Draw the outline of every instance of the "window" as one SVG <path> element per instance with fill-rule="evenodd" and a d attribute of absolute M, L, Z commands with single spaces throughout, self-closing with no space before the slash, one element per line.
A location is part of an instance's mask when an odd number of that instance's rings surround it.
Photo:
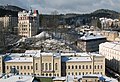
<path fill-rule="evenodd" d="M 31 69 L 33 69 L 33 66 L 31 66 Z"/>
<path fill-rule="evenodd" d="M 44 70 L 44 63 L 42 63 L 42 70 Z"/>
<path fill-rule="evenodd" d="M 70 66 L 68 66 L 68 69 L 70 69 Z"/>
<path fill-rule="evenodd" d="M 57 62 L 55 65 L 55 70 L 57 70 Z"/>
<path fill-rule="evenodd" d="M 76 64 L 75 69 L 77 69 L 77 65 Z"/>
<path fill-rule="evenodd" d="M 22 70 L 22 65 L 21 68 Z"/>
<path fill-rule="evenodd" d="M 81 72 L 79 72 L 79 75 L 81 75 Z"/>
<path fill-rule="evenodd" d="M 101 68 L 102 70 L 102 66 L 101 64 Z"/>
<path fill-rule="evenodd" d="M 72 69 L 74 69 L 74 66 L 72 64 Z"/>
<path fill-rule="evenodd" d="M 70 75 L 69 71 L 68 74 L 69 75 Z"/>
<path fill-rule="evenodd" d="M 29 65 L 28 68 L 29 70 Z"/>
<path fill-rule="evenodd" d="M 86 69 L 88 69 L 88 65 L 86 65 Z"/>
<path fill-rule="evenodd" d="M 19 66 L 17 66 L 17 69 L 19 69 Z"/>
<path fill-rule="evenodd" d="M 99 70 L 99 66 L 98 64 L 98 68 Z"/>
<path fill-rule="evenodd" d="M 84 64 L 82 68 L 84 69 Z"/>
<path fill-rule="evenodd" d="M 79 65 L 79 69 L 81 69 L 81 65 Z"/>
<path fill-rule="evenodd" d="M 94 67 L 96 70 L 96 65 Z"/>
<path fill-rule="evenodd" d="M 9 66 L 7 66 L 7 69 L 9 69 Z"/>
<path fill-rule="evenodd" d="M 73 75 L 74 75 L 73 71 L 72 74 Z"/>
<path fill-rule="evenodd" d="M 45 65 L 46 70 L 48 70 L 47 63 Z"/>
<path fill-rule="evenodd" d="M 26 66 L 24 66 L 24 69 L 26 69 Z"/>
<path fill-rule="evenodd" d="M 38 70 L 38 63 L 36 63 L 36 70 Z"/>
<path fill-rule="evenodd" d="M 90 64 L 89 68 L 91 69 L 92 68 Z"/>
<path fill-rule="evenodd" d="M 51 70 L 51 63 L 49 63 L 49 70 Z"/>
<path fill-rule="evenodd" d="M 51 76 L 51 73 L 48 75 Z"/>
<path fill-rule="evenodd" d="M 77 75 L 77 71 L 75 74 Z"/>

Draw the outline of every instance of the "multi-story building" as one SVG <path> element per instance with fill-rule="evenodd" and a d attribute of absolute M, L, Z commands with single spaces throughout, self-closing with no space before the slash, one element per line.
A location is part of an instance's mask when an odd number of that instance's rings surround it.
<path fill-rule="evenodd" d="M 13 32 L 14 27 L 17 27 L 18 25 L 18 17 L 14 17 L 10 15 L 9 16 L 5 15 L 4 17 L 0 17 L 0 20 L 3 24 L 3 28 L 5 32 Z"/>
<path fill-rule="evenodd" d="M 105 36 L 108 41 L 115 41 L 115 40 L 119 35 L 120 34 L 116 31 L 101 31 L 101 33 L 100 31 L 101 35 Z"/>
<path fill-rule="evenodd" d="M 105 60 L 104 56 L 102 56 L 98 54 L 90 53 L 92 54 L 84 53 L 46 53 L 42 52 L 42 53 L 38 50 L 29 50 L 31 51 L 27 51 L 24 53 L 19 54 L 21 53 L 15 54 L 15 53 L 7 55 L 5 58 L 3 66 L 5 67 L 5 70 L 4 70 L 6 74 L 11 73 L 22 75 L 33 75 L 48 76 L 52 76 L 59 77 L 69 75 L 78 75 L 95 74 L 100 74 L 105 75 Z M 1 70 L 3 70 L 2 68 Z"/>
<path fill-rule="evenodd" d="M 93 35 L 87 34 L 78 39 L 77 44 L 78 48 L 83 51 L 85 52 L 89 52 L 98 51 L 99 49 L 99 44 L 102 43 L 106 41 L 106 37 L 105 37 L 101 35 L 97 35 L 91 34 Z"/>
<path fill-rule="evenodd" d="M 110 68 L 120 73 L 120 42 L 106 42 L 99 45 L 99 53 L 104 56 L 105 56 L 106 60 L 106 65 Z"/>
<path fill-rule="evenodd" d="M 23 37 L 30 37 L 36 35 L 39 27 L 39 15 L 38 10 L 35 10 L 33 13 L 32 11 L 32 10 L 28 12 L 27 11 L 19 12 L 18 15 L 18 34 Z"/>

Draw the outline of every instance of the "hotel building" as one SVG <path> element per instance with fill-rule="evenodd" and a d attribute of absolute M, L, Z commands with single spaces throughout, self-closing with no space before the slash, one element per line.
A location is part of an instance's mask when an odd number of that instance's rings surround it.
<path fill-rule="evenodd" d="M 19 12 L 18 15 L 18 34 L 23 37 L 30 37 L 36 35 L 39 27 L 39 15 L 38 10 L 34 10 L 34 12 L 32 12 L 32 10 L 28 12 L 27 11 Z"/>

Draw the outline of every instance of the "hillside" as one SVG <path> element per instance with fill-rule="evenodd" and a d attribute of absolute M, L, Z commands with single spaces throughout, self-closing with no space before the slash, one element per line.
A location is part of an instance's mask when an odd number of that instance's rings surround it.
<path fill-rule="evenodd" d="M 6 5 L 8 6 L 0 6 L 0 17 L 7 15 L 17 16 L 19 11 L 21 11 L 26 10 L 19 7 L 10 5 Z"/>

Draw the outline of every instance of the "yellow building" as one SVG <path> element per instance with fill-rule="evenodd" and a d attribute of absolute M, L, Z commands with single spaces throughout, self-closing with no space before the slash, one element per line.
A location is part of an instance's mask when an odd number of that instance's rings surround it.
<path fill-rule="evenodd" d="M 1 69 L 1 71 L 5 70 L 5 73 L 12 73 L 22 75 L 32 75 L 49 76 L 53 76 L 58 77 L 70 75 L 78 75 L 95 74 L 100 74 L 105 75 L 105 60 L 104 56 L 98 55 L 100 54 L 90 53 L 50 53 L 40 52 L 40 50 L 28 50 L 24 53 L 12 53 L 7 56 L 4 61 L 5 65 L 0 65 L 3 67 L 5 66 L 5 69 Z"/>

